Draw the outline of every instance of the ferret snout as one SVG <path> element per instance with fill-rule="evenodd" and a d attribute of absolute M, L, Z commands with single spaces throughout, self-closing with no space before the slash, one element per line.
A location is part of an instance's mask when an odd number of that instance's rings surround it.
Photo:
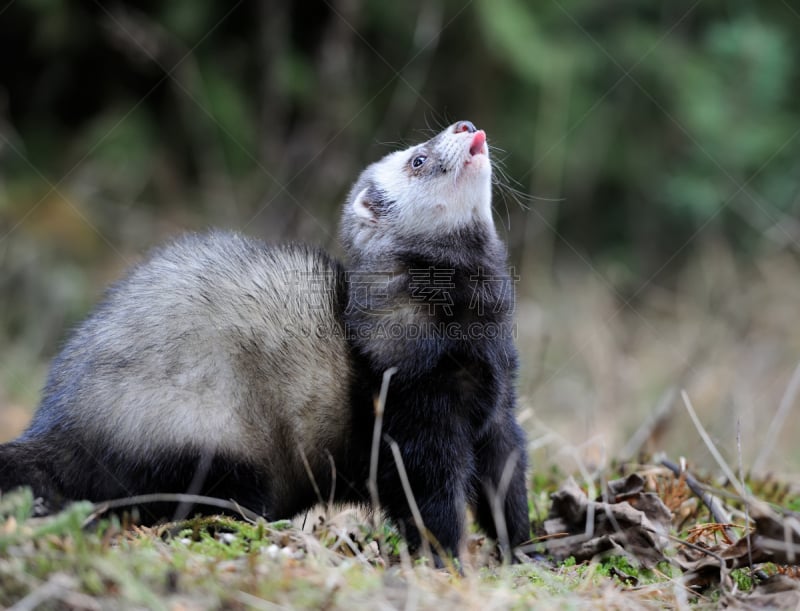
<path fill-rule="evenodd" d="M 453 125 L 453 133 L 458 134 L 465 133 L 474 134 L 470 144 L 469 151 L 470 156 L 489 153 L 485 144 L 486 140 L 485 132 L 482 130 L 478 130 L 474 124 L 470 121 L 464 121 L 459 121 Z"/>

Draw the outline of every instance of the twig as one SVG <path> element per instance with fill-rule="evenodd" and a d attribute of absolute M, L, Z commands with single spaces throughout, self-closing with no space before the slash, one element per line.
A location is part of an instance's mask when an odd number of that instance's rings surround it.
<path fill-rule="evenodd" d="M 671 471 L 678 477 L 683 476 L 684 480 L 689 488 L 699 497 L 708 508 L 714 520 L 721 525 L 726 525 L 730 523 L 731 519 L 718 499 L 713 495 L 705 490 L 702 485 L 686 470 L 680 466 L 665 458 L 661 458 L 659 463 Z M 732 540 L 736 539 L 735 533 L 727 526 L 722 527 L 728 537 Z"/>
<path fill-rule="evenodd" d="M 206 496 L 181 493 L 156 493 L 139 495 L 95 503 L 93 507 L 93 517 L 116 508 L 161 502 L 176 503 L 189 503 L 198 504 L 236 511 L 245 519 L 255 523 L 262 516 L 231 501 Z"/>
<path fill-rule="evenodd" d="M 725 560 L 718 554 L 705 547 L 690 542 L 668 533 L 665 535 L 674 542 L 692 549 L 713 558 L 719 562 L 720 565 L 721 578 L 727 567 Z M 720 584 L 722 584 L 724 580 L 720 578 Z"/>

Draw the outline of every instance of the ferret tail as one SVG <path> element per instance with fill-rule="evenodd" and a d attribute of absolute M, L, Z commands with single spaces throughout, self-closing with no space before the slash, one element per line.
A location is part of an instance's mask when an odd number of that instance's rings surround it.
<path fill-rule="evenodd" d="M 30 487 L 35 497 L 44 499 L 46 503 L 58 497 L 53 480 L 46 467 L 46 450 L 33 440 L 17 440 L 0 445 L 0 494 L 4 494 L 21 487 Z"/>

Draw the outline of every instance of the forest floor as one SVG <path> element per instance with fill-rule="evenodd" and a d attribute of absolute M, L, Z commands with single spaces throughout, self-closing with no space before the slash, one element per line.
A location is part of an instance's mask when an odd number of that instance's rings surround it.
<path fill-rule="evenodd" d="M 436 570 L 424 557 L 410 557 L 391 525 L 360 509 L 324 506 L 291 522 L 267 523 L 219 516 L 141 529 L 108 516 L 102 505 L 78 504 L 55 516 L 34 517 L 35 501 L 23 492 L 0 497 L 0 606 L 21 610 L 44 608 L 105 609 L 363 609 L 650 608 L 796 608 L 800 601 L 800 493 L 797 402 L 800 391 L 800 326 L 795 323 L 800 298 L 800 264 L 791 256 L 775 255 L 743 268 L 725 249 L 701 257 L 668 284 L 620 295 L 601 276 L 565 273 L 535 281 L 535 295 L 520 287 L 517 314 L 521 362 L 519 416 L 529 435 L 531 540 L 520 563 L 503 564 L 491 543 L 472 527 L 460 569 Z M 24 427 L 31 406 L 0 401 L 0 434 L 8 439 Z"/>
<path fill-rule="evenodd" d="M 58 515 L 31 518 L 35 502 L 27 492 L 11 493 L 0 499 L 0 605 L 18 611 L 32 609 L 438 609 L 540 609 L 743 608 L 796 608 L 800 601 L 797 554 L 800 549 L 800 514 L 779 507 L 800 508 L 798 492 L 779 482 L 747 482 L 772 503 L 762 502 L 746 491 L 744 504 L 736 491 L 737 481 L 715 496 L 699 484 L 687 471 L 677 474 L 662 465 L 627 465 L 629 475 L 591 491 L 593 500 L 569 477 L 555 493 L 554 479 L 538 476 L 531 499 L 534 535 L 515 564 L 502 564 L 493 543 L 472 529 L 461 565 L 436 570 L 424 555 L 411 558 L 391 525 L 352 508 L 327 507 L 297 520 L 272 523 L 217 516 L 141 528 L 105 516 L 103 505 L 77 503 Z"/>

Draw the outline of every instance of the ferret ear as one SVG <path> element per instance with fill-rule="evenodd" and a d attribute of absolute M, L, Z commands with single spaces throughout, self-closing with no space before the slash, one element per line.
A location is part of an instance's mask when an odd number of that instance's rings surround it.
<path fill-rule="evenodd" d="M 377 223 L 377 217 L 374 211 L 372 203 L 368 196 L 368 188 L 365 188 L 359 192 L 353 200 L 351 207 L 356 216 L 370 223 Z"/>

